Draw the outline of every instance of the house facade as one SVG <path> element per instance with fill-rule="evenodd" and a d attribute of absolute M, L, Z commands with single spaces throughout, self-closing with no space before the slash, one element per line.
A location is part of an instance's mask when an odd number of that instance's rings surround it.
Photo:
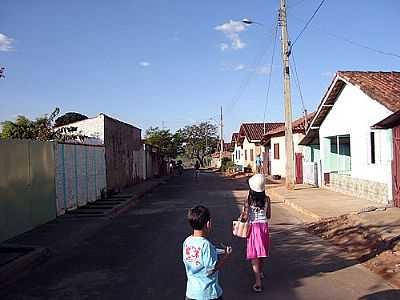
<path fill-rule="evenodd" d="M 240 152 L 240 159 L 238 162 L 245 168 L 254 172 L 256 171 L 256 166 L 255 161 L 257 156 L 259 155 L 263 157 L 265 151 L 265 147 L 261 143 L 264 134 L 274 129 L 283 125 L 283 123 L 243 123 L 240 128 L 239 133 L 237 140 L 237 147 Z"/>
<path fill-rule="evenodd" d="M 386 205 L 393 203 L 392 186 L 392 174 L 393 146 L 392 129 L 377 129 L 373 126 L 400 109 L 400 72 L 366 72 L 338 71 L 323 98 L 311 123 L 306 136 L 301 143 L 308 146 L 307 151 L 315 157 L 310 157 L 318 166 L 319 173 L 318 178 L 319 183 L 333 190 L 374 201 Z"/>
<path fill-rule="evenodd" d="M 266 174 L 271 175 L 278 175 L 282 177 L 286 177 L 286 158 L 285 135 L 285 126 L 282 125 L 270 131 L 265 135 L 263 136 L 262 143 L 264 145 L 266 154 L 264 158 L 266 169 Z M 303 183 L 303 163 L 302 159 L 303 155 L 303 146 L 299 144 L 305 135 L 307 125 L 313 117 L 315 113 L 311 113 L 304 117 L 295 120 L 292 124 L 294 152 L 294 156 L 293 158 L 296 168 L 296 183 Z"/>

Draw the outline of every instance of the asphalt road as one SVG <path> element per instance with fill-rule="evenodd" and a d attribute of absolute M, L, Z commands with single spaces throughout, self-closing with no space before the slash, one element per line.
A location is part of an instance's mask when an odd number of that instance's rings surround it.
<path fill-rule="evenodd" d="M 400 299 L 400 293 L 388 285 L 380 278 L 355 262 L 347 260 L 340 250 L 314 236 L 308 234 L 302 229 L 301 222 L 294 213 L 281 204 L 273 202 L 271 228 L 272 247 L 271 255 L 265 266 L 264 293 L 255 295 L 251 290 L 253 279 L 249 263 L 245 259 L 245 241 L 231 236 L 231 221 L 239 215 L 238 203 L 243 201 L 247 194 L 246 182 L 224 178 L 213 173 L 202 172 L 197 182 L 192 171 L 188 171 L 181 177 L 175 177 L 144 198 L 138 206 L 118 217 L 91 237 L 60 254 L 5 291 L 6 295 L 1 297 L 4 300 L 69 299 L 122 299 L 126 300 L 155 299 L 184 299 L 186 279 L 181 257 L 182 242 L 191 232 L 186 220 L 186 213 L 188 208 L 200 203 L 210 207 L 214 229 L 210 239 L 217 245 L 221 243 L 232 244 L 234 252 L 222 271 L 220 276 L 225 300 L 244 299 L 303 300 L 380 299 Z"/>

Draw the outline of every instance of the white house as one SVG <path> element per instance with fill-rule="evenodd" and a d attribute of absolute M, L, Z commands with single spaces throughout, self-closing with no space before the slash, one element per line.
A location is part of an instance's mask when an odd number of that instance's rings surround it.
<path fill-rule="evenodd" d="M 400 109 L 400 72 L 376 72 L 338 71 L 323 98 L 311 123 L 306 135 L 301 144 L 309 146 L 309 152 L 317 155 L 308 157 L 317 163 L 319 172 L 318 178 L 320 183 L 334 190 L 375 201 L 386 205 L 392 203 L 392 149 L 393 145 L 391 129 L 375 129 L 374 125 Z"/>
<path fill-rule="evenodd" d="M 265 132 L 268 132 L 282 125 L 284 123 L 242 123 L 238 134 L 235 138 L 235 147 L 234 152 L 238 155 L 235 154 L 235 164 L 240 168 L 246 169 L 255 172 L 256 170 L 255 160 L 258 155 L 263 156 L 265 149 L 263 145 L 261 144 L 261 140 Z"/>
<path fill-rule="evenodd" d="M 286 177 L 286 162 L 285 139 L 285 126 L 282 125 L 270 131 L 265 135 L 263 136 L 262 143 L 265 147 L 267 155 L 265 157 L 269 166 L 266 173 L 269 175 L 278 175 L 282 177 Z M 302 160 L 303 146 L 299 144 L 305 135 L 307 125 L 306 124 L 310 122 L 314 115 L 314 112 L 304 117 L 298 119 L 292 122 L 292 126 L 294 150 L 294 157 L 293 157 L 296 167 L 296 183 L 303 183 Z"/>
<path fill-rule="evenodd" d="M 242 145 L 244 137 L 240 137 L 239 133 L 233 133 L 232 136 L 231 140 L 231 144 L 233 148 L 232 156 L 232 160 L 237 168 L 238 170 L 243 171 L 244 161 L 244 155 Z"/>

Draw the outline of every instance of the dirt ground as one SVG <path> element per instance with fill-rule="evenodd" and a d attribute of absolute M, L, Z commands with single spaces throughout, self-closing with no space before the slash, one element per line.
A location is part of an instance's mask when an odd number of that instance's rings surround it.
<path fill-rule="evenodd" d="M 389 243 L 381 238 L 377 233 L 364 226 L 361 225 L 357 218 L 351 215 L 347 215 L 336 218 L 332 218 L 309 224 L 307 227 L 307 231 L 315 234 L 324 239 L 331 241 L 332 243 L 345 249 L 350 259 L 358 259 L 363 265 L 384 278 L 392 284 L 400 288 L 400 240 L 395 243 Z"/>

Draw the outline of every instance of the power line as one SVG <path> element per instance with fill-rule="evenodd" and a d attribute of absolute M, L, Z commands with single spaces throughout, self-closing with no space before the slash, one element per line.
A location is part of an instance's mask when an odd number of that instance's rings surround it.
<path fill-rule="evenodd" d="M 292 60 L 293 68 L 295 72 L 295 82 L 298 88 L 299 93 L 302 105 L 303 111 L 306 112 L 306 109 L 304 101 L 303 94 L 301 88 L 301 86 L 298 74 L 296 65 L 295 60 L 293 53 L 290 55 L 292 56 Z"/>
<path fill-rule="evenodd" d="M 249 72 L 243 79 L 240 84 L 236 94 L 232 99 L 226 111 L 226 115 L 232 112 L 235 104 L 243 95 L 251 81 L 257 72 L 257 68 L 262 65 L 261 64 L 267 53 L 268 53 L 269 48 L 268 46 L 265 50 L 264 47 L 259 54 L 260 55 L 256 55 L 254 60 L 250 67 Z M 273 33 L 272 34 L 275 40 Z M 269 31 L 268 34 L 269 36 Z"/>
<path fill-rule="evenodd" d="M 305 31 L 315 16 L 326 0 L 322 0 L 321 2 L 310 18 L 306 23 L 303 28 L 297 36 L 294 41 L 291 45 L 291 48 L 293 48 L 293 47 L 297 41 L 298 41 L 301 36 Z"/>
<path fill-rule="evenodd" d="M 264 127 L 264 135 L 265 133 L 265 126 L 266 116 L 267 106 L 269 101 L 270 85 L 271 87 L 272 70 L 274 61 L 276 46 L 277 42 L 278 24 L 278 20 L 276 23 L 274 39 L 273 51 L 272 54 L 270 66 L 270 70 L 268 80 L 267 88 L 266 99 L 265 103 L 263 119 Z"/>

